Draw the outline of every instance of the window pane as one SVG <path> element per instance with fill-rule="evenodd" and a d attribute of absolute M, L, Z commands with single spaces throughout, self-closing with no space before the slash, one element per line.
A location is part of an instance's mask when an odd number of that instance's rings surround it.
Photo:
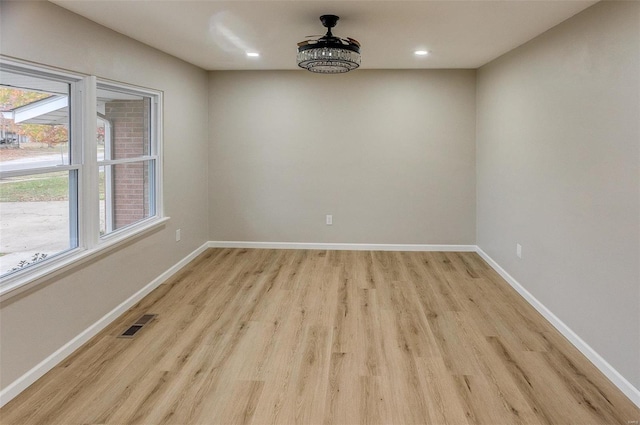
<path fill-rule="evenodd" d="M 69 164 L 69 84 L 29 75 L 24 75 L 3 70 L 0 74 L 0 171 L 9 171 Z"/>
<path fill-rule="evenodd" d="M 75 191 L 69 188 L 76 187 L 77 171 L 68 171 L 0 179 L 0 276 L 4 276 L 49 258 L 67 250 L 77 247 L 76 229 L 70 218 L 77 205 L 75 201 Z"/>
<path fill-rule="evenodd" d="M 98 120 L 97 132 L 98 138 L 98 160 L 134 158 L 150 154 L 150 119 L 151 97 L 138 95 L 98 87 L 98 98 L 97 102 Z"/>
<path fill-rule="evenodd" d="M 100 234 L 104 235 L 154 215 L 153 202 L 153 176 L 155 160 L 105 166 L 101 166 L 99 171 L 100 181 Z"/>

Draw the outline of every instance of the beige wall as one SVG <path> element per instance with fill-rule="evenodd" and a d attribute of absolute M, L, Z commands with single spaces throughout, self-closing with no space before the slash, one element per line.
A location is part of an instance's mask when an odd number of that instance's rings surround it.
<path fill-rule="evenodd" d="M 360 243 L 475 244 L 475 70 L 372 71 L 360 70 L 347 75 L 317 75 L 302 71 L 210 72 L 210 240 Z M 325 225 L 325 214 L 333 214 L 333 226 Z"/>
<path fill-rule="evenodd" d="M 640 2 L 602 2 L 484 67 L 478 71 L 477 167 L 477 243 L 483 249 L 635 386 L 640 389 L 640 37 Z M 516 258 L 516 242 L 523 246 L 523 259 Z"/>
<path fill-rule="evenodd" d="M 2 341 L 0 348 L 0 387 L 5 387 L 95 322 L 101 317 L 198 247 L 207 240 L 207 183 L 207 76 L 206 72 L 98 25 L 47 2 L 2 2 L 1 9 L 0 52 L 5 55 L 164 91 L 164 133 L 165 209 L 171 220 L 166 227 L 88 265 L 82 267 L 67 276 L 56 279 L 26 294 L 0 304 L 0 330 Z M 175 228 L 182 228 L 182 242 L 175 243 Z"/>

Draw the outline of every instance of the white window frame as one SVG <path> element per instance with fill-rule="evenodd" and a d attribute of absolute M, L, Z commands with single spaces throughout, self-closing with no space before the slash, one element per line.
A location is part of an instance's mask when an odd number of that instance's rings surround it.
<path fill-rule="evenodd" d="M 151 101 L 150 107 L 149 126 L 150 148 L 149 155 L 144 155 L 130 158 L 114 159 L 107 159 L 97 162 L 96 179 L 98 178 L 99 166 L 108 166 L 122 164 L 144 162 L 148 161 L 153 163 L 153 167 L 154 173 L 150 173 L 150 184 L 153 189 L 149 195 L 149 203 L 150 211 L 154 213 L 149 217 L 116 230 L 112 230 L 107 234 L 99 237 L 98 243 L 105 243 L 123 233 L 126 233 L 130 228 L 135 226 L 158 215 L 162 216 L 162 190 L 160 190 L 160 183 L 162 180 L 162 172 L 160 164 L 162 156 L 162 145 L 160 135 L 161 127 L 159 117 L 161 113 L 162 97 L 162 92 L 142 88 L 103 79 L 97 79 L 96 87 L 107 90 L 146 97 L 149 97 Z M 110 213 L 107 209 L 107 218 L 109 218 Z M 105 130 L 105 143 L 107 134 Z"/>
<path fill-rule="evenodd" d="M 143 157 L 137 157 L 136 161 L 147 158 L 154 161 L 155 167 L 150 179 L 154 179 L 150 203 L 155 200 L 154 215 L 112 232 L 105 237 L 100 237 L 99 208 L 99 165 L 97 155 L 96 124 L 97 112 L 97 77 L 62 71 L 42 65 L 36 65 L 0 56 L 0 71 L 20 72 L 44 78 L 62 81 L 70 84 L 70 164 L 61 166 L 40 168 L 31 171 L 23 170 L 2 172 L 1 177 L 47 172 L 76 170 L 77 181 L 77 208 L 72 208 L 70 199 L 70 220 L 77 221 L 77 247 L 61 253 L 8 275 L 0 279 L 0 301 L 7 299 L 91 260 L 105 254 L 119 246 L 155 230 L 165 224 L 170 218 L 164 216 L 163 199 L 162 112 L 163 92 L 108 80 L 100 79 L 100 86 L 111 86 L 116 90 L 123 90 L 148 96 L 152 98 L 150 129 L 153 138 L 150 155 Z M 114 160 L 107 163 L 118 163 L 122 160 Z"/>
<path fill-rule="evenodd" d="M 104 136 L 105 140 L 104 153 L 105 151 L 105 157 L 110 157 L 111 153 L 113 140 L 112 129 L 112 122 L 97 113 L 98 119 L 104 120 L 105 126 L 105 132 Z M 105 170 L 105 201 L 108 205 L 112 205 L 114 201 L 112 198 L 112 191 L 111 170 Z M 106 209 L 105 213 L 106 229 L 110 235 L 113 231 L 112 224 L 113 222 L 112 209 Z"/>

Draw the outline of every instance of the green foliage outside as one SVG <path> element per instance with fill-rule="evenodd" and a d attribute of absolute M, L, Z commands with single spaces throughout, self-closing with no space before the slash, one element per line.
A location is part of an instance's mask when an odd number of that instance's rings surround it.
<path fill-rule="evenodd" d="M 62 175 L 57 174 L 44 174 L 31 177 L 27 179 L 21 178 L 15 181 L 5 180 L 0 183 L 0 202 L 24 202 L 47 201 L 60 201 L 68 199 L 68 176 Z"/>
<path fill-rule="evenodd" d="M 0 202 L 32 202 L 63 201 L 68 199 L 69 183 L 67 174 L 52 173 L 50 174 L 42 174 L 23 178 L 7 179 L 0 182 Z M 104 200 L 104 173 L 100 173 L 100 200 Z"/>

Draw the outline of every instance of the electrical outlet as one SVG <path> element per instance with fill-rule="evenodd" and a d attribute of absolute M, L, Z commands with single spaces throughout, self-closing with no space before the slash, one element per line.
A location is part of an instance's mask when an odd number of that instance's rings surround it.
<path fill-rule="evenodd" d="M 516 244 L 516 254 L 521 260 L 522 256 L 522 246 L 520 244 Z"/>
<path fill-rule="evenodd" d="M 181 229 L 177 229 L 176 232 L 176 242 L 181 240 Z"/>
<path fill-rule="evenodd" d="M 326 225 L 332 225 L 332 215 L 326 215 Z"/>

